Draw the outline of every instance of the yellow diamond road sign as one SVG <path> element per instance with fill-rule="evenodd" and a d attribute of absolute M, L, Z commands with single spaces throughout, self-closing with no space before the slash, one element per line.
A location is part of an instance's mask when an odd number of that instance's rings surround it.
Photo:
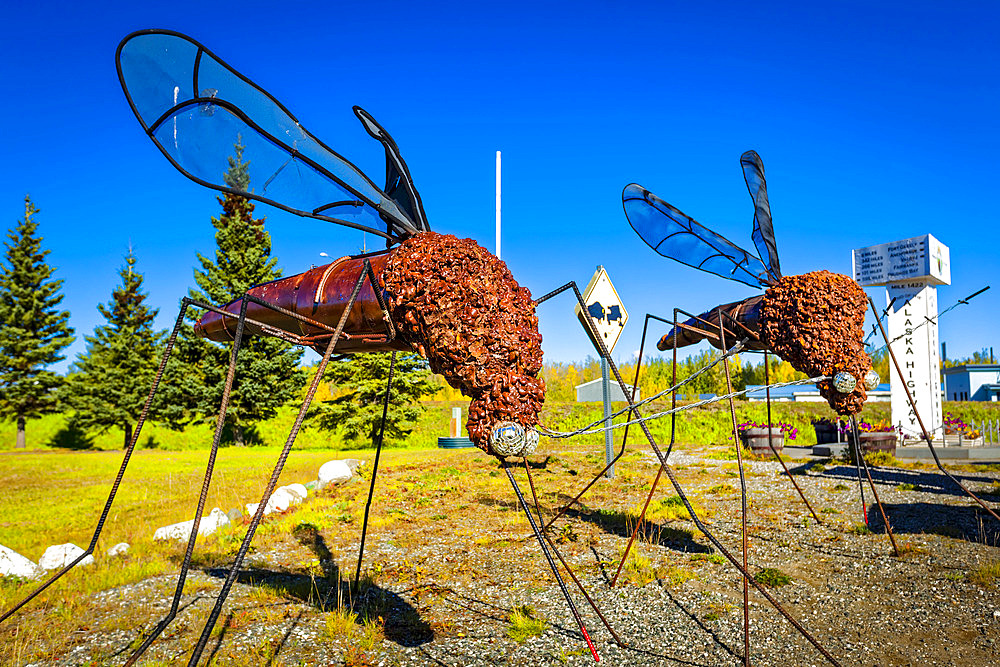
<path fill-rule="evenodd" d="M 587 330 L 586 319 L 589 318 L 609 353 L 613 350 L 628 319 L 628 314 L 608 276 L 603 266 L 599 266 L 583 294 L 583 299 L 587 306 L 586 314 L 578 304 L 575 309 L 576 314 Z"/>

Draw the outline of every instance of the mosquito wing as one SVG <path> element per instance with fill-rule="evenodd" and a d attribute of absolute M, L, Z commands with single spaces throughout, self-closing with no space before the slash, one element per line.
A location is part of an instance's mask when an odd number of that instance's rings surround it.
<path fill-rule="evenodd" d="M 634 183 L 627 186 L 623 192 L 623 205 L 630 224 L 639 236 L 658 254 L 702 270 L 755 287 L 761 287 L 771 283 L 767 269 L 759 258 L 740 248 L 720 235 L 708 229 L 644 188 Z"/>
<path fill-rule="evenodd" d="M 760 257 L 768 267 L 768 272 L 771 282 L 781 278 L 781 274 L 769 204 L 762 160 L 756 152 L 751 150 L 744 153 L 740 160 L 747 186 L 755 205 L 754 224 L 752 237 Z"/>
<path fill-rule="evenodd" d="M 280 102 L 189 37 L 169 31 L 149 30 L 131 34 L 120 43 L 116 56 L 119 79 L 130 105 L 149 137 L 178 170 L 201 185 L 217 190 L 239 194 L 297 214 L 346 225 L 398 241 L 427 228 L 419 198 L 393 140 L 363 110 L 358 115 L 368 131 L 385 146 L 392 194 L 379 188 L 361 170 L 310 134 Z M 244 178 L 225 179 L 238 144 L 242 155 L 235 157 L 248 167 Z"/>

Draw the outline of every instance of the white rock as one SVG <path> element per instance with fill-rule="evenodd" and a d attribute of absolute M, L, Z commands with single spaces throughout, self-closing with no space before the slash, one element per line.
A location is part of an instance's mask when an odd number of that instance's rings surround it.
<path fill-rule="evenodd" d="M 239 508 L 232 508 L 227 514 L 228 519 L 229 517 L 230 522 L 235 522 L 241 520 L 243 515 Z"/>
<path fill-rule="evenodd" d="M 269 499 L 265 513 L 271 513 L 266 510 L 284 512 L 293 504 L 297 504 L 298 500 L 297 496 L 289 491 L 286 487 L 280 487 L 275 490 Z"/>
<path fill-rule="evenodd" d="M 124 555 L 129 551 L 130 546 L 127 542 L 122 542 L 115 545 L 109 549 L 106 553 L 107 555 L 112 557 L 117 556 Z"/>
<path fill-rule="evenodd" d="M 39 560 L 38 567 L 44 570 L 54 570 L 63 568 L 85 552 L 83 549 L 71 543 L 49 546 Z M 92 555 L 89 555 L 78 563 L 79 566 L 89 565 L 93 563 L 94 559 Z"/>
<path fill-rule="evenodd" d="M 278 488 L 274 490 L 265 507 L 264 512 L 265 516 L 274 512 L 282 512 L 286 511 L 293 505 L 301 503 L 308 493 L 303 485 L 299 484 L 294 484 L 287 486 Z M 253 515 L 256 513 L 259 503 L 249 503 L 246 507 L 248 514 Z"/>
<path fill-rule="evenodd" d="M 36 564 L 25 557 L 10 549 L 0 545 L 0 576 L 27 578 L 34 578 L 37 572 L 37 568 Z"/>
<path fill-rule="evenodd" d="M 360 462 L 355 459 L 350 459 L 346 460 L 332 460 L 322 465 L 318 473 L 318 486 L 322 488 L 330 484 L 339 484 L 348 481 L 353 475 Z"/>
<path fill-rule="evenodd" d="M 190 536 L 194 520 L 183 522 L 159 528 L 154 532 L 154 540 L 187 540 Z M 198 535 L 205 536 L 214 533 L 221 527 L 230 523 L 229 517 L 218 508 L 214 508 L 207 516 L 203 516 L 199 524 Z"/>

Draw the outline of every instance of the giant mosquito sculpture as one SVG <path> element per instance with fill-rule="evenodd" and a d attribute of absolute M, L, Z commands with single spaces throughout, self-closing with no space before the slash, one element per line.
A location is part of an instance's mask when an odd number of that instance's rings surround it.
<path fill-rule="evenodd" d="M 236 301 L 221 307 L 184 298 L 151 389 L 87 550 L 0 617 L 2 623 L 94 551 L 189 307 L 204 310 L 194 330 L 210 340 L 233 342 L 230 361 L 203 484 L 170 610 L 125 663 L 134 664 L 176 616 L 214 468 L 241 344 L 246 335 L 267 335 L 317 350 L 323 355 L 253 518 L 188 663 L 197 665 L 247 552 L 326 367 L 332 356 L 383 350 L 416 352 L 428 358 L 431 367 L 471 398 L 467 431 L 476 445 L 499 460 L 595 661 L 599 657 L 552 555 L 559 560 L 616 642 L 625 646 L 555 547 L 538 527 L 510 467 L 507 457 L 522 457 L 538 510 L 526 456 L 538 445 L 538 412 L 543 399 L 540 338 L 534 307 L 571 288 L 581 308 L 587 307 L 573 281 L 536 300 L 516 283 L 504 264 L 475 243 L 431 232 L 419 196 L 393 139 L 365 110 L 353 108 L 367 132 L 385 148 L 386 184 L 381 189 L 354 165 L 309 133 L 281 103 L 191 38 L 171 31 L 147 30 L 128 35 L 117 48 L 118 73 L 125 95 L 142 128 L 171 164 L 193 181 L 218 191 L 263 202 L 293 213 L 361 230 L 386 239 L 386 251 L 340 258 L 329 265 L 254 287 Z M 383 438 L 381 427 L 373 442 L 376 449 L 355 578 L 360 576 L 370 508 Z M 234 146 L 255 187 L 224 178 Z M 383 428 L 394 367 L 390 365 L 383 408 Z M 609 361 L 622 387 L 621 377 L 595 332 L 600 355 Z"/>
<path fill-rule="evenodd" d="M 754 150 L 742 154 L 740 162 L 755 209 L 752 238 L 759 255 L 746 251 L 699 223 L 639 185 L 630 183 L 622 193 L 624 210 L 632 228 L 656 253 L 706 272 L 766 290 L 764 294 L 718 306 L 697 316 L 674 307 L 672 321 L 650 314 L 646 315 L 633 387 L 637 385 L 649 322 L 653 319 L 673 326 L 656 344 L 660 351 L 673 350 L 673 386 L 660 394 L 671 393 L 671 437 L 667 456 L 675 443 L 674 418 L 683 409 L 676 406 L 677 389 L 692 378 L 678 384 L 676 376 L 677 349 L 706 340 L 724 353 L 716 363 L 723 363 L 728 387 L 728 398 L 735 442 L 739 441 L 733 397 L 743 392 L 732 392 L 727 358 L 740 351 L 763 352 L 768 425 L 771 420 L 769 354 L 773 351 L 811 379 L 790 384 L 815 383 L 836 413 L 850 418 L 863 515 L 869 521 L 860 469 L 864 469 L 895 554 L 900 553 L 860 446 L 856 416 L 879 381 L 862 341 L 864 317 L 870 304 L 879 331 L 886 339 L 878 311 L 862 289 L 849 277 L 822 270 L 797 276 L 781 275 L 762 162 Z M 744 587 L 744 664 L 749 664 L 750 649 L 748 583 L 747 570 L 747 499 L 741 448 L 736 447 L 741 486 Z M 644 516 L 663 472 L 667 473 L 695 521 L 701 526 L 662 456 L 661 463 L 611 585 L 615 583 L 644 520 Z M 547 523 L 546 530 L 575 503 L 626 451 L 629 421 L 626 422 L 621 448 L 616 457 Z M 997 520 L 998 515 L 943 467 L 921 419 L 920 427 L 940 470 Z M 822 523 L 775 449 L 769 429 L 769 447 L 813 517 Z M 897 373 L 903 376 L 887 339 L 885 343 Z M 916 407 L 907 389 L 908 399 L 916 414 Z M 771 600 L 778 610 L 791 620 L 781 607 Z M 835 661 L 813 641 L 826 658 Z M 690 319 L 679 323 L 679 314 Z M 961 301 L 966 302 L 989 287 Z"/>
<path fill-rule="evenodd" d="M 519 287 L 503 263 L 473 242 L 431 232 L 419 196 L 393 139 L 365 110 L 354 108 L 366 131 L 385 148 L 386 184 L 381 188 L 355 166 L 309 133 L 281 103 L 192 39 L 172 31 L 146 30 L 128 35 L 117 48 L 118 75 L 128 102 L 144 130 L 173 166 L 199 184 L 226 193 L 257 200 L 296 214 L 361 230 L 386 239 L 386 251 L 339 258 L 332 264 L 254 287 L 239 300 L 221 307 L 184 298 L 152 387 L 87 550 L 0 617 L 3 622 L 94 551 L 189 306 L 205 310 L 194 329 L 210 340 L 234 342 L 203 485 L 170 610 L 126 662 L 133 665 L 176 616 L 212 476 L 242 340 L 251 334 L 272 336 L 319 351 L 322 358 L 233 564 L 188 663 L 197 665 L 253 538 L 326 367 L 333 355 L 385 350 L 393 352 L 365 515 L 355 583 L 359 577 L 397 350 L 426 355 L 432 368 L 472 398 L 467 426 L 472 441 L 500 461 L 595 660 L 598 655 L 551 554 L 563 559 L 538 529 L 506 458 L 527 456 L 537 445 L 537 414 L 543 399 L 540 339 L 534 305 L 571 287 L 583 303 L 574 282 L 535 302 L 526 288 Z M 224 177 L 234 145 L 245 162 L 257 190 Z M 601 615 L 616 642 L 623 644 Z"/>

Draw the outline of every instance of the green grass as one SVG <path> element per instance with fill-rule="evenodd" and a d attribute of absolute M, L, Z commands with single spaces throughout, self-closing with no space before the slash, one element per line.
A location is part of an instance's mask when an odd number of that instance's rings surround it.
<path fill-rule="evenodd" d="M 88 544 L 123 458 L 122 452 L 32 452 L 0 455 L 0 488 L 18 490 L 0 495 L 0 543 L 36 561 L 48 545 L 69 542 L 85 548 Z M 138 451 L 132 456 L 96 550 L 98 555 L 118 542 L 135 543 L 151 537 L 156 528 L 192 518 L 202 484 L 208 451 L 184 451 L 172 452 Z M 262 448 L 229 448 L 219 453 L 205 511 L 218 507 L 224 511 L 239 507 L 244 512 L 246 503 L 259 501 L 278 455 L 277 450 Z M 289 458 L 279 484 L 315 480 L 319 467 L 328 460 L 342 457 L 338 452 L 297 452 Z"/>
<path fill-rule="evenodd" d="M 522 643 L 532 637 L 541 635 L 546 629 L 548 625 L 547 621 L 538 617 L 536 611 L 528 605 L 521 605 L 514 608 L 508 616 L 508 623 L 506 631 L 507 636 L 518 643 Z"/>
<path fill-rule="evenodd" d="M 775 568 L 765 568 L 753 576 L 755 581 L 769 587 L 778 587 L 790 584 L 792 580 L 790 576 Z"/>
<path fill-rule="evenodd" d="M 689 519 L 689 514 L 680 497 L 676 495 L 665 497 L 651 501 L 647 509 L 646 516 L 647 520 L 656 522 Z M 641 506 L 639 506 L 634 513 L 637 517 L 641 510 Z"/>
<path fill-rule="evenodd" d="M 97 627 L 134 632 L 155 622 L 148 607 L 138 605 L 124 614 L 111 614 L 91 593 L 175 571 L 183 550 L 180 544 L 153 543 L 152 534 L 157 527 L 191 518 L 208 456 L 209 427 L 201 425 L 179 433 L 151 427 L 139 441 L 157 446 L 135 451 L 95 554 L 96 564 L 62 579 L 33 602 L 26 614 L 0 627 L 0 663 L 58 662 L 78 628 L 76 619 L 85 617 Z M 494 460 L 478 450 L 438 451 L 435 437 L 446 432 L 451 406 L 462 402 L 431 403 L 404 448 L 384 450 L 370 528 L 405 555 L 414 553 L 429 540 L 460 540 L 473 560 L 516 563 L 528 522 L 512 501 L 510 486 Z M 28 422 L 28 451 L 12 451 L 13 426 L 0 424 L 0 494 L 0 542 L 36 561 L 47 545 L 70 542 L 86 547 L 121 461 L 120 432 L 93 436 L 91 449 L 80 451 L 48 446 L 66 426 L 61 415 Z M 330 604 L 321 609 L 315 600 L 333 587 L 319 562 L 342 564 L 343 553 L 354 554 L 368 487 L 364 480 L 313 494 L 308 502 L 285 515 L 271 515 L 261 524 L 253 548 L 262 553 L 278 549 L 294 555 L 281 568 L 303 576 L 303 591 L 279 584 L 255 592 L 258 600 L 308 599 L 314 615 L 330 613 Z M 649 465 L 632 466 L 638 457 L 631 449 L 614 480 L 605 480 L 588 492 L 588 521 L 571 521 L 554 536 L 569 549 L 583 549 L 605 533 L 630 532 L 655 472 Z M 270 423 L 258 425 L 255 437 L 265 445 L 221 448 L 206 508 L 228 509 L 258 501 L 294 413 L 289 409 Z M 534 471 L 542 507 L 553 507 L 603 465 L 601 436 L 558 442 L 558 456 Z M 418 560 L 375 564 L 388 583 L 427 593 L 434 605 L 434 582 L 469 581 L 481 575 L 465 565 L 466 560 Z M 319 465 L 330 459 L 352 457 L 372 460 L 372 450 L 339 451 L 337 437 L 305 428 L 279 483 L 304 482 L 315 478 Z M 652 529 L 644 538 L 654 544 L 702 540 L 687 528 L 687 515 L 677 496 L 659 496 L 651 506 Z M 355 654 L 342 656 L 343 663 L 364 664 L 365 653 L 383 637 L 378 614 L 364 614 L 351 627 L 332 619 L 326 633 L 356 639 Z M 197 542 L 194 569 L 229 563 L 246 529 L 239 524 Z M 723 433 L 730 414 L 722 410 L 691 411 L 693 428 L 705 427 L 700 435 L 686 429 L 677 446 L 697 445 L 700 438 L 719 450 L 730 444 Z M 678 585 L 691 575 L 685 567 L 633 556 L 622 575 L 638 586 L 657 578 Z M 546 406 L 541 422 L 563 431 L 601 416 L 599 404 L 556 404 Z M 29 591 L 32 585 L 3 580 L 0 584 L 0 608 L 6 608 Z M 296 539 L 303 525 L 313 526 L 330 552 L 324 557 Z M 736 482 L 700 493 L 697 499 L 714 508 Z M 267 656 L 273 638 L 260 636 L 247 645 L 247 655 Z M 258 616 L 249 609 L 224 640 L 231 644 Z M 120 540 L 132 544 L 128 557 L 113 560 L 103 556 L 106 549 Z M 824 406 L 814 406 L 781 420 L 804 420 Z M 668 419 L 653 424 L 654 435 L 664 442 Z M 720 558 L 713 554 L 690 569 L 701 571 Z M 735 463 L 726 463 L 722 475 L 735 476 Z M 678 473 L 694 479 L 698 469 Z M 367 479 L 371 468 L 361 467 L 361 476 Z M 534 582 L 547 581 L 540 569 Z"/>
<path fill-rule="evenodd" d="M 1000 578 L 1000 560 L 993 560 L 978 567 L 969 573 L 968 578 L 970 582 L 978 584 L 982 586 L 994 586 Z"/>
<path fill-rule="evenodd" d="M 732 419 L 727 405 L 719 403 L 689 411 L 676 421 L 678 442 L 698 446 L 727 446 L 727 451 L 708 452 L 707 458 L 723 458 L 736 457 L 732 445 Z M 67 429 L 66 415 L 56 414 L 27 421 L 27 449 L 69 448 L 122 449 L 122 430 L 111 429 L 103 433 L 74 434 Z M 145 426 L 138 447 L 175 451 L 208 448 L 212 437 L 212 422 L 187 427 L 182 431 L 174 431 L 152 422 Z M 452 407 L 463 407 L 463 416 L 467 414 L 469 400 L 451 401 L 423 401 L 425 409 L 405 443 L 408 448 L 435 448 L 437 436 L 447 435 Z M 557 430 L 575 430 L 603 417 L 600 403 L 550 402 L 544 407 L 541 419 L 544 424 Z M 811 419 L 835 416 L 825 403 L 790 403 L 780 405 L 780 415 L 771 415 L 799 429 L 798 438 L 785 445 L 808 446 L 815 444 L 815 434 L 811 424 Z M 282 407 L 275 418 L 256 424 L 249 435 L 253 442 L 265 447 L 277 447 L 283 445 L 296 414 L 297 406 Z M 944 409 L 967 421 L 1000 418 L 1000 405 L 974 402 L 944 402 Z M 345 448 L 343 438 L 311 427 L 307 422 L 297 438 L 296 449 Z M 763 403 L 736 401 L 737 418 L 741 421 L 751 420 L 766 421 L 766 407 Z M 888 402 L 866 404 L 859 417 L 870 423 L 889 420 Z M 16 429 L 13 421 L 0 421 L 0 451 L 13 449 Z M 668 442 L 670 437 L 670 419 L 661 419 L 650 423 L 649 428 L 659 442 Z M 604 436 L 595 434 L 577 438 L 579 444 L 601 446 Z M 669 406 L 669 397 L 650 406 L 650 413 Z M 614 404 L 616 410 L 625 404 Z"/>

